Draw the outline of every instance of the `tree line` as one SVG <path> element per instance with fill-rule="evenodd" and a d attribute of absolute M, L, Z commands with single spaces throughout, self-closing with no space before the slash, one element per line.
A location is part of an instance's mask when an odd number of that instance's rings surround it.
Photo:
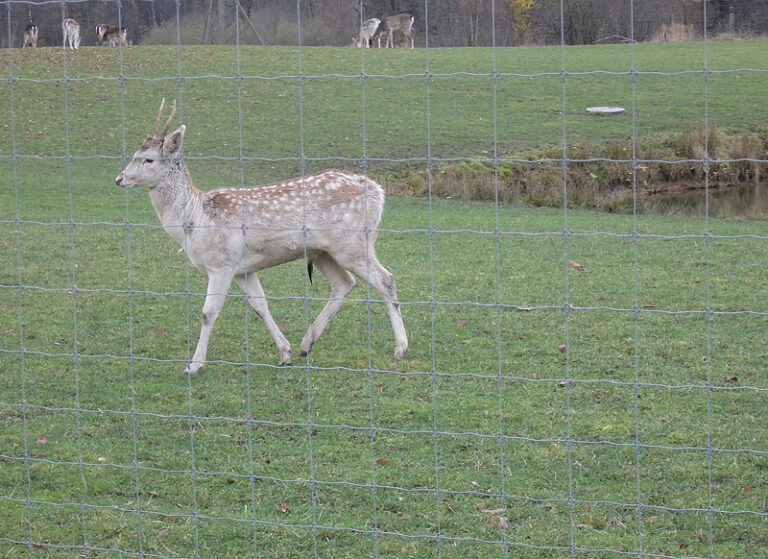
<path fill-rule="evenodd" d="M 61 21 L 68 16 L 81 24 L 82 46 L 96 44 L 95 26 L 101 23 L 126 27 L 131 44 L 175 44 L 179 38 L 185 44 L 250 44 L 293 45 L 350 45 L 363 19 L 410 12 L 415 18 L 416 45 L 424 47 L 509 46 L 551 44 L 593 44 L 610 42 L 691 40 L 702 37 L 705 30 L 711 38 L 721 35 L 756 36 L 768 34 L 768 2 L 760 0 L 636 0 L 631 7 L 627 0 L 66 0 L 58 2 L 47 0 L 0 1 L 0 24 L 4 30 L 2 47 L 21 47 L 24 28 L 30 23 L 38 25 L 40 46 L 62 45 Z"/>

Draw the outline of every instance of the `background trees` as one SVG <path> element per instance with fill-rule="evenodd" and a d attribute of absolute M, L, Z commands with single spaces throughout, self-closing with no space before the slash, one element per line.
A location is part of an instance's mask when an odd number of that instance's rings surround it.
<path fill-rule="evenodd" d="M 629 0 L 435 0 L 242 0 L 125 0 L 121 2 L 98 0 L 53 3 L 31 0 L 27 3 L 0 2 L 0 24 L 3 30 L 1 46 L 20 46 L 23 28 L 32 20 L 40 27 L 40 45 L 59 45 L 62 41 L 60 22 L 65 17 L 72 17 L 81 22 L 83 45 L 95 44 L 94 26 L 101 22 L 125 26 L 131 43 L 175 43 L 179 35 L 185 44 L 233 43 L 237 40 L 244 44 L 297 44 L 300 31 L 302 45 L 349 45 L 361 19 L 404 12 L 412 13 L 416 19 L 417 45 L 422 46 L 512 46 L 528 44 L 559 44 L 562 39 L 567 45 L 625 41 L 631 37 L 639 41 L 692 39 L 701 36 L 704 30 L 713 35 L 725 33 L 749 36 L 768 33 L 768 3 L 763 0 L 646 0 L 634 2 L 634 13 L 630 12 Z"/>

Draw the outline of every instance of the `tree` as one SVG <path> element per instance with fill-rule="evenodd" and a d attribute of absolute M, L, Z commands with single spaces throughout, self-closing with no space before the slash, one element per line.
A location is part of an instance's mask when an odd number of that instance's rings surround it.
<path fill-rule="evenodd" d="M 531 24 L 531 13 L 535 6 L 535 0 L 508 0 L 507 4 L 511 12 L 511 16 L 514 23 L 514 36 L 515 44 L 527 44 L 529 37 L 529 32 Z"/>

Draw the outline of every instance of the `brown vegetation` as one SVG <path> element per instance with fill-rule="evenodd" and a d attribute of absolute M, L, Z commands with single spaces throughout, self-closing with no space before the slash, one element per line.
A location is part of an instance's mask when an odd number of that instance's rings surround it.
<path fill-rule="evenodd" d="M 565 195 L 569 207 L 582 207 L 621 212 L 631 210 L 635 191 L 639 197 L 651 197 L 676 191 L 723 188 L 757 183 L 768 178 L 766 161 L 768 149 L 768 134 L 746 133 L 729 135 L 712 127 L 706 135 L 703 130 L 688 130 L 665 138 L 644 138 L 637 143 L 633 160 L 631 139 L 609 143 L 601 147 L 591 148 L 580 146 L 569 146 L 564 159 L 561 147 L 552 147 L 512 157 L 505 156 L 496 165 L 488 158 L 448 164 L 436 164 L 430 174 L 422 170 L 411 171 L 391 177 L 387 182 L 388 192 L 397 195 L 432 196 L 472 201 L 484 200 L 505 203 L 524 203 L 543 206 L 562 206 Z"/>

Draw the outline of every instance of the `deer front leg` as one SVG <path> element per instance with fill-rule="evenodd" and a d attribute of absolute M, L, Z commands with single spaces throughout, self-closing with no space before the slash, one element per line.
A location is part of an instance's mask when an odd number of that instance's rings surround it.
<path fill-rule="evenodd" d="M 275 322 L 269 310 L 266 298 L 263 289 L 257 276 L 254 272 L 246 275 L 236 276 L 236 280 L 248 297 L 248 302 L 265 324 L 273 338 L 280 354 L 280 360 L 279 365 L 291 365 L 291 351 L 290 344 L 281 331 Z"/>
<path fill-rule="evenodd" d="M 202 326 L 197 346 L 192 359 L 183 372 L 186 374 L 192 374 L 198 371 L 205 363 L 208 343 L 213 325 L 223 305 L 231 283 L 232 277 L 229 273 L 216 273 L 210 272 L 206 296 L 202 311 Z"/>

